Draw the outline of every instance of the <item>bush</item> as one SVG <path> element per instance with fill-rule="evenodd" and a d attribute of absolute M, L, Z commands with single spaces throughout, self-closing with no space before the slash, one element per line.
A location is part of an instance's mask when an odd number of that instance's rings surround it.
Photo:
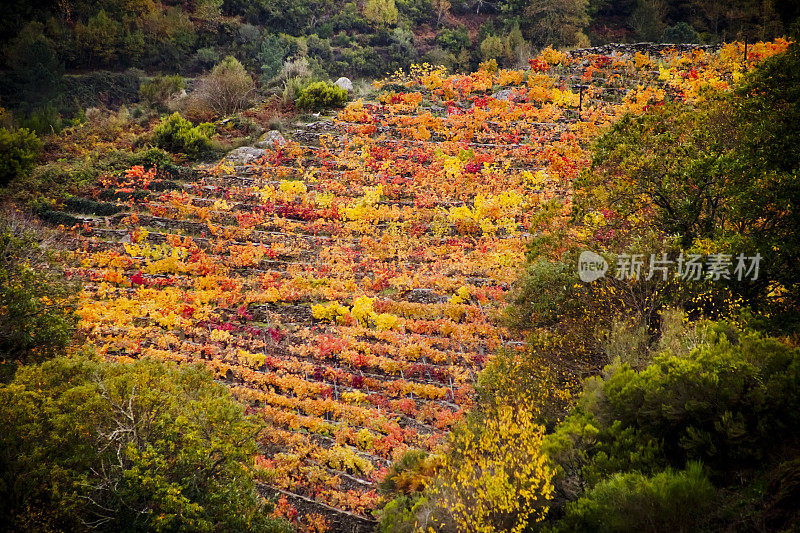
<path fill-rule="evenodd" d="M 297 100 L 300 93 L 305 87 L 309 85 L 310 80 L 306 78 L 296 77 L 290 77 L 284 81 L 282 95 L 282 99 L 284 106 L 293 103 Z"/>
<path fill-rule="evenodd" d="M 18 364 L 40 362 L 57 354 L 65 348 L 71 339 L 75 321 L 69 308 L 74 291 L 63 280 L 63 271 L 55 267 L 55 258 L 51 249 L 52 237 L 44 228 L 38 227 L 16 215 L 3 214 L 0 219 L 0 313 L 0 379 L 5 379 Z"/>
<path fill-rule="evenodd" d="M 29 130 L 39 135 L 45 135 L 59 133 L 67 124 L 64 120 L 56 107 L 51 104 L 47 104 L 24 113 L 20 113 L 17 122 L 18 126 Z"/>
<path fill-rule="evenodd" d="M 10 131 L 4 128 L 0 128 L 0 186 L 4 186 L 14 179 L 27 176 L 33 168 L 42 148 L 41 143 L 35 134 L 25 128 L 15 131 Z"/>
<path fill-rule="evenodd" d="M 480 47 L 481 55 L 484 59 L 496 59 L 501 57 L 504 52 L 504 41 L 499 37 L 489 35 L 481 43 Z"/>
<path fill-rule="evenodd" d="M 744 519 L 748 512 L 732 502 L 738 498 L 748 499 L 750 490 L 760 491 L 758 473 L 768 471 L 778 462 L 797 456 L 800 422 L 800 349 L 785 342 L 722 322 L 707 322 L 670 333 L 662 341 L 663 350 L 645 370 L 637 371 L 618 361 L 606 367 L 603 376 L 587 380 L 576 408 L 546 438 L 542 447 L 556 471 L 554 490 L 568 501 L 565 517 L 556 529 L 567 531 L 692 531 L 709 524 L 699 524 L 695 518 L 707 513 L 709 522 L 719 521 L 730 524 L 734 514 Z M 764 506 L 763 491 L 752 506 Z M 708 481 L 723 490 L 717 495 Z M 705 476 L 701 470 L 695 462 L 705 464 Z"/>
<path fill-rule="evenodd" d="M 214 132 L 214 126 L 209 123 L 202 123 L 197 126 L 193 127 L 191 123 L 176 112 L 156 127 L 154 131 L 153 141 L 159 147 L 173 153 L 183 153 L 190 157 L 198 157 L 210 151 L 212 146 L 209 136 Z"/>
<path fill-rule="evenodd" d="M 692 26 L 682 21 L 675 25 L 665 29 L 661 38 L 661 42 L 666 43 L 673 43 L 677 44 L 682 43 L 701 43 L 702 39 Z"/>
<path fill-rule="evenodd" d="M 640 372 L 618 362 L 605 368 L 605 379 L 595 378 L 588 380 L 578 406 L 547 439 L 547 451 L 552 460 L 561 465 L 564 477 L 578 476 L 589 488 L 608 475 L 635 470 L 644 473 L 655 473 L 667 467 L 680 468 L 693 459 L 701 461 L 710 468 L 711 478 L 725 485 L 739 479 L 738 474 L 761 464 L 788 444 L 800 429 L 800 349 L 751 332 L 741 332 L 723 323 L 712 323 L 683 334 L 699 338 L 697 346 L 674 344 Z"/>
<path fill-rule="evenodd" d="M 185 83 L 183 79 L 179 74 L 169 76 L 159 75 L 142 83 L 139 90 L 139 95 L 148 105 L 155 106 L 164 106 L 168 100 L 185 88 Z"/>
<path fill-rule="evenodd" d="M 256 437 L 261 428 L 255 419 L 244 414 L 244 406 L 235 401 L 226 386 L 215 383 L 208 371 L 196 366 L 178 366 L 147 359 L 126 363 L 99 361 L 84 357 L 60 357 L 40 365 L 20 368 L 11 384 L 0 388 L 0 451 L 0 514 L 9 530 L 82 531 L 94 523 L 102 531 L 250 531 L 267 532 L 290 531 L 287 523 L 269 518 L 270 507 L 265 506 L 255 484 L 253 458 L 258 452 Z"/>
<path fill-rule="evenodd" d="M 228 56 L 215 66 L 212 72 L 202 77 L 199 82 L 195 97 L 218 116 L 231 114 L 246 107 L 254 90 L 254 82 L 241 63 L 232 56 Z"/>
<path fill-rule="evenodd" d="M 638 473 L 618 474 L 600 483 L 579 500 L 568 504 L 565 517 L 559 525 L 561 531 L 613 532 L 632 531 L 652 532 L 665 531 L 696 531 L 714 501 L 715 489 L 705 475 L 700 463 L 691 463 L 686 470 L 677 472 L 667 470 L 649 478 Z"/>
<path fill-rule="evenodd" d="M 346 90 L 327 82 L 314 82 L 301 90 L 297 99 L 296 104 L 298 108 L 307 110 L 318 111 L 325 109 L 342 107 L 348 101 L 348 94 Z"/>
<path fill-rule="evenodd" d="M 445 50 L 453 53 L 457 53 L 463 48 L 467 48 L 471 47 L 472 43 L 467 30 L 466 26 L 459 26 L 458 28 L 452 29 L 442 29 L 438 34 L 436 38 L 436 44 Z"/>

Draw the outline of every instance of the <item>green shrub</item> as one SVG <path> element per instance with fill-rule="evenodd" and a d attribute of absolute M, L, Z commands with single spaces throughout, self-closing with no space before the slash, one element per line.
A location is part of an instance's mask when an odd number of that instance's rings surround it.
<path fill-rule="evenodd" d="M 212 145 L 209 136 L 214 132 L 214 126 L 209 123 L 203 123 L 193 127 L 191 123 L 176 112 L 156 127 L 154 131 L 153 142 L 159 147 L 173 153 L 183 153 L 190 157 L 197 157 L 211 151 Z"/>
<path fill-rule="evenodd" d="M 122 155 L 126 162 L 126 168 L 120 170 L 125 170 L 135 165 L 141 165 L 148 169 L 152 167 L 156 167 L 160 176 L 165 175 L 173 176 L 181 173 L 185 167 L 180 167 L 174 162 L 169 154 L 163 150 L 156 148 L 150 148 L 139 151 Z"/>
<path fill-rule="evenodd" d="M 490 35 L 483 40 L 480 45 L 481 56 L 487 60 L 500 58 L 504 52 L 504 41 L 499 37 Z"/>
<path fill-rule="evenodd" d="M 666 43 L 700 43 L 702 40 L 698 33 L 694 29 L 693 27 L 685 22 L 681 21 L 676 24 L 665 29 L 661 38 L 661 42 Z"/>
<path fill-rule="evenodd" d="M 10 131 L 4 128 L 0 128 L 0 186 L 4 186 L 14 179 L 27 176 L 33 168 L 41 150 L 41 143 L 34 133 L 24 128 L 16 131 Z"/>
<path fill-rule="evenodd" d="M 56 107 L 48 103 L 47 105 L 33 109 L 28 112 L 20 114 L 17 123 L 20 128 L 25 128 L 39 135 L 55 134 L 61 132 L 64 127 L 68 125 L 64 120 Z"/>
<path fill-rule="evenodd" d="M 285 106 L 296 101 L 300 93 L 309 83 L 308 78 L 294 76 L 286 79 L 284 82 L 282 94 L 282 99 Z"/>
<path fill-rule="evenodd" d="M 101 531 L 219 531 L 290 532 L 288 523 L 269 518 L 270 509 L 258 492 L 254 476 L 253 456 L 258 452 L 256 437 L 261 428 L 256 418 L 245 415 L 245 407 L 234 400 L 226 386 L 214 382 L 209 372 L 197 366 L 166 364 L 148 358 L 130 364 L 96 360 L 81 356 L 56 358 L 41 365 L 20 368 L 11 384 L 0 387 L 0 451 L 0 515 L 9 530 L 28 531 L 33 529 L 73 531 L 89 529 L 86 524 L 98 524 Z"/>
<path fill-rule="evenodd" d="M 583 497 L 567 505 L 566 516 L 559 524 L 559 531 L 615 532 L 636 531 L 647 532 L 670 531 L 696 531 L 712 504 L 716 491 L 705 475 L 700 463 L 691 463 L 686 470 L 677 472 L 667 470 L 652 477 L 646 477 L 639 473 L 618 474 L 598 484 Z"/>
<path fill-rule="evenodd" d="M 739 479 L 738 474 L 757 467 L 781 451 L 800 430 L 800 349 L 752 332 L 742 332 L 724 323 L 711 323 L 694 332 L 687 331 L 686 336 L 697 336 L 701 339 L 696 347 L 675 345 L 656 357 L 650 366 L 639 372 L 620 362 L 605 367 L 604 378 L 588 379 L 577 407 L 547 438 L 546 447 L 549 457 L 560 467 L 560 478 L 573 486 L 584 485 L 590 488 L 611 474 L 635 471 L 653 474 L 668 467 L 681 468 L 689 461 L 701 461 L 710 468 L 710 478 L 724 486 Z"/>
<path fill-rule="evenodd" d="M 165 105 L 168 100 L 185 88 L 185 83 L 183 79 L 180 75 L 176 74 L 171 76 L 159 75 L 142 83 L 139 89 L 139 95 L 147 104 L 152 106 L 156 105 L 161 106 Z"/>
<path fill-rule="evenodd" d="M 115 204 L 104 202 L 97 202 L 89 199 L 76 197 L 65 200 L 64 205 L 70 212 L 84 214 L 104 216 L 108 216 L 116 214 L 123 210 L 123 208 Z"/>
<path fill-rule="evenodd" d="M 443 28 L 436 37 L 436 44 L 445 50 L 452 53 L 457 53 L 463 48 L 467 48 L 471 47 L 472 43 L 467 30 L 466 26 L 460 26 L 454 29 Z"/>
<path fill-rule="evenodd" d="M 16 214 L 1 214 L 0 219 L 0 305 L 0 378 L 4 380 L 17 364 L 40 362 L 56 355 L 66 347 L 72 337 L 75 321 L 70 308 L 74 289 L 64 282 L 63 270 L 56 267 L 58 258 L 50 249 L 51 233 Z"/>
<path fill-rule="evenodd" d="M 70 214 L 61 211 L 49 209 L 44 209 L 37 212 L 37 214 L 42 221 L 55 225 L 62 225 L 66 227 L 71 227 L 82 222 L 82 220 Z"/>
<path fill-rule="evenodd" d="M 300 109 L 318 111 L 325 109 L 342 107 L 347 102 L 348 94 L 346 90 L 327 82 L 314 82 L 302 89 L 300 92 L 295 105 Z"/>

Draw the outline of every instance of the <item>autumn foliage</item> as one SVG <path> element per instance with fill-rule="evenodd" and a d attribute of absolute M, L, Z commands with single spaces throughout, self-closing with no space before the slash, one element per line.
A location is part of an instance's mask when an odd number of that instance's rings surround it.
<path fill-rule="evenodd" d="M 113 220 L 91 216 L 71 228 L 80 265 L 66 272 L 86 284 L 78 311 L 81 330 L 100 354 L 123 361 L 147 357 L 203 365 L 270 427 L 261 438 L 267 453 L 257 459 L 262 482 L 289 498 L 283 508 L 299 501 L 313 500 L 368 521 L 381 503 L 377 488 L 389 465 L 411 450 L 439 453 L 451 446 L 461 459 L 446 459 L 441 469 L 441 500 L 457 524 L 473 523 L 478 531 L 520 531 L 546 514 L 553 476 L 540 455 L 543 430 L 531 414 L 500 409 L 481 432 L 467 427 L 447 437 L 474 405 L 476 378 L 497 349 L 523 353 L 523 336 L 503 326 L 500 315 L 532 234 L 561 234 L 580 242 L 591 229 L 568 224 L 574 182 L 589 162 L 589 146 L 604 128 L 627 113 L 637 114 L 668 100 L 701 101 L 709 91 L 730 88 L 743 71 L 740 45 L 733 43 L 715 53 L 667 51 L 656 57 L 581 57 L 545 49 L 526 70 L 482 69 L 471 74 L 447 75 L 442 69 L 424 66 L 396 74 L 375 86 L 387 89 L 376 102 L 353 101 L 336 116 L 335 135 L 320 133 L 313 140 L 269 147 L 260 158 L 236 167 L 226 162 L 198 168 L 196 178 L 165 188 L 162 179 L 134 169 L 124 178 L 108 179 L 92 193 L 126 209 Z M 788 45 L 782 40 L 750 46 L 761 58 L 778 53 Z M 581 106 L 576 77 L 586 86 Z"/>

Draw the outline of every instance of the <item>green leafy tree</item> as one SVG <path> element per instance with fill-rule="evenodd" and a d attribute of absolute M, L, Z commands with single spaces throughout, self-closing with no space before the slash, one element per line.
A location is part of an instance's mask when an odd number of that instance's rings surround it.
<path fill-rule="evenodd" d="M 44 35 L 44 26 L 36 22 L 30 22 L 23 27 L 5 50 L 6 60 L 11 69 L 13 88 L 9 95 L 4 95 L 4 104 L 29 112 L 47 105 L 54 101 L 59 91 L 63 73 L 63 67 L 59 61 L 55 51 L 55 43 Z"/>
<path fill-rule="evenodd" d="M 20 368 L 12 383 L 0 387 L 0 513 L 3 525 L 13 530 L 43 529 L 121 531 L 288 531 L 286 524 L 268 518 L 269 509 L 256 490 L 252 458 L 258 451 L 256 440 L 260 427 L 231 396 L 225 386 L 214 383 L 210 374 L 196 366 L 180 367 L 145 359 L 128 363 L 105 362 L 85 357 L 60 357 L 42 364 Z"/>
<path fill-rule="evenodd" d="M 480 44 L 481 57 L 486 60 L 500 58 L 504 52 L 504 42 L 499 36 L 489 35 Z"/>
<path fill-rule="evenodd" d="M 728 288 L 757 310 L 769 310 L 774 327 L 788 328 L 796 320 L 800 297 L 800 271 L 797 260 L 800 255 L 800 213 L 800 126 L 800 47 L 793 43 L 788 50 L 753 70 L 732 96 L 709 98 L 706 103 L 693 107 L 677 104 L 660 105 L 639 117 L 625 117 L 596 143 L 591 171 L 577 183 L 575 219 L 582 220 L 587 216 L 603 218 L 595 233 L 602 236 L 603 246 L 624 244 L 649 229 L 668 237 L 678 236 L 684 249 L 703 242 L 728 255 L 763 256 L 758 278 L 731 281 Z"/>
<path fill-rule="evenodd" d="M 370 21 L 381 26 L 388 26 L 397 23 L 398 17 L 398 12 L 395 4 L 395 0 L 367 0 L 364 9 L 364 16 Z"/>
<path fill-rule="evenodd" d="M 635 8 L 628 19 L 629 25 L 634 29 L 640 40 L 654 42 L 658 40 L 662 33 L 664 24 L 663 20 L 666 13 L 667 7 L 666 3 L 657 2 L 649 0 L 637 0 Z"/>
<path fill-rule="evenodd" d="M 682 21 L 676 24 L 676 25 L 666 28 L 661 38 L 661 42 L 670 43 L 700 43 L 701 39 L 693 27 Z"/>
<path fill-rule="evenodd" d="M 285 48 L 278 37 L 274 35 L 270 35 L 262 41 L 257 58 L 261 71 L 261 81 L 266 83 L 276 77 L 280 72 L 284 62 L 286 52 Z"/>
<path fill-rule="evenodd" d="M 101 9 L 97 14 L 89 19 L 86 25 L 80 23 L 75 27 L 77 41 L 83 48 L 86 63 L 102 66 L 111 65 L 118 56 L 119 44 L 123 31 L 120 23 L 108 16 L 105 10 Z"/>
<path fill-rule="evenodd" d="M 0 361 L 2 368 L 0 379 L 6 380 L 20 364 L 40 362 L 63 352 L 72 338 L 75 322 L 71 307 L 74 289 L 63 281 L 63 272 L 55 266 L 58 257 L 52 245 L 53 237 L 45 228 L 40 227 L 16 214 L 7 213 L 0 216 Z"/>
<path fill-rule="evenodd" d="M 453 53 L 458 53 L 461 49 L 470 47 L 472 44 L 470 37 L 465 26 L 461 25 L 454 29 L 445 28 L 440 31 L 437 36 L 436 41 L 441 47 Z"/>
<path fill-rule="evenodd" d="M 539 47 L 552 46 L 556 47 L 588 45 L 588 39 L 583 32 L 590 22 L 587 13 L 588 0 L 536 0 L 529 2 L 525 10 L 525 18 L 527 34 L 534 44 Z"/>
<path fill-rule="evenodd" d="M 5 186 L 12 180 L 25 177 L 31 172 L 41 152 L 42 146 L 37 136 L 32 132 L 24 128 L 14 131 L 10 131 L 5 128 L 0 128 L 0 186 Z"/>

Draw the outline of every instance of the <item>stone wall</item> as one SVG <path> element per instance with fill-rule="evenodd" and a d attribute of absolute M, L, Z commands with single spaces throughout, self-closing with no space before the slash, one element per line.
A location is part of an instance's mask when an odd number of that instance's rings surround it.
<path fill-rule="evenodd" d="M 572 50 L 566 53 L 572 56 L 581 57 L 587 55 L 604 55 L 609 56 L 632 55 L 638 52 L 641 53 L 660 54 L 668 50 L 674 50 L 680 52 L 684 52 L 698 49 L 713 52 L 722 47 L 722 44 L 709 45 L 687 44 L 662 44 L 646 42 L 641 43 L 621 44 L 614 43 L 588 48 Z"/>

